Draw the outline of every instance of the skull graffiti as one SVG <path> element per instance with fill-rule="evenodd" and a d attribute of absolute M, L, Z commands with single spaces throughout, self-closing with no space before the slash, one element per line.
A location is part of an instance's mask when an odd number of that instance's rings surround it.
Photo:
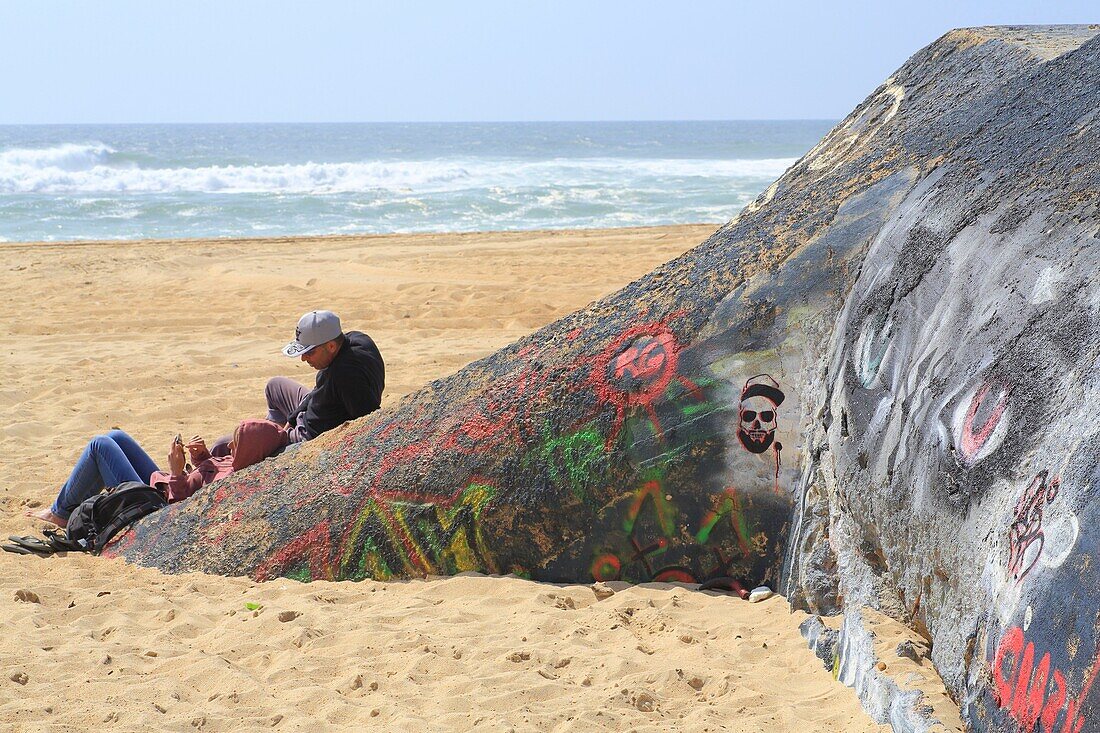
<path fill-rule="evenodd" d="M 742 390 L 737 435 L 744 448 L 753 453 L 764 453 L 774 444 L 778 417 L 777 408 L 783 401 L 785 396 L 776 383 L 769 375 L 764 374 L 749 378 Z"/>
<path fill-rule="evenodd" d="M 752 452 L 759 453 L 768 449 L 773 441 L 776 428 L 776 405 L 763 396 L 749 397 L 742 401 L 740 409 L 740 424 L 738 434 L 744 446 Z"/>

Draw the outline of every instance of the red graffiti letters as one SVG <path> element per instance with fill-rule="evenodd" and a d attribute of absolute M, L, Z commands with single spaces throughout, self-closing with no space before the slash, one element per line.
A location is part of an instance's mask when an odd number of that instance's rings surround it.
<path fill-rule="evenodd" d="M 1091 688 L 1100 664 L 1100 656 L 1096 657 L 1084 678 L 1080 694 L 1075 697 L 1067 695 L 1066 674 L 1052 666 L 1050 652 L 1044 653 L 1038 664 L 1035 664 L 1036 650 L 1034 644 L 1026 640 L 1023 629 L 1017 625 L 1009 629 L 1002 638 L 995 653 L 992 670 L 995 700 L 998 706 L 1008 712 L 1024 731 L 1031 731 L 1038 722 L 1043 733 L 1080 733 L 1084 722 L 1079 712 Z M 1061 728 L 1055 728 L 1060 713 L 1064 710 L 1065 714 Z"/>
<path fill-rule="evenodd" d="M 624 332 L 598 355 L 593 366 L 590 381 L 601 403 L 613 405 L 616 413 L 607 444 L 611 445 L 617 436 L 628 411 L 639 407 L 645 410 L 659 435 L 661 427 L 653 404 L 666 390 L 673 379 L 677 380 L 693 393 L 700 394 L 698 386 L 677 374 L 677 366 L 681 347 L 674 335 L 663 323 L 653 323 L 633 327 Z"/>
<path fill-rule="evenodd" d="M 994 392 L 990 384 L 982 383 L 973 393 L 969 403 L 963 402 L 955 414 L 955 424 L 956 442 L 962 461 L 967 465 L 972 465 L 986 456 L 998 447 L 1004 437 L 1007 426 L 1007 412 L 1010 389 L 1001 386 Z M 961 409 L 963 404 L 968 404 L 965 410 Z M 979 423 L 979 412 L 983 415 Z"/>

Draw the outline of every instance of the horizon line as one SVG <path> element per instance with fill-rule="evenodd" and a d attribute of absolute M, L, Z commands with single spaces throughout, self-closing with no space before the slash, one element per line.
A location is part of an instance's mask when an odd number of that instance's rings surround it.
<path fill-rule="evenodd" d="M 0 127 L 55 126 L 153 125 L 349 125 L 386 124 L 399 125 L 432 124 L 582 124 L 617 123 L 712 123 L 735 122 L 835 122 L 844 118 L 814 117 L 784 118 L 747 117 L 743 118 L 657 119 L 581 119 L 559 120 L 338 120 L 316 121 L 180 121 L 107 122 L 103 121 L 81 122 L 0 122 Z"/>

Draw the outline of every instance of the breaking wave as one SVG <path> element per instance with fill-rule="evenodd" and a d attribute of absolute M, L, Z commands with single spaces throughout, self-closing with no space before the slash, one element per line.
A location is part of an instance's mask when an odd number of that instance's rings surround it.
<path fill-rule="evenodd" d="M 67 143 L 56 146 L 40 149 L 31 149 L 17 148 L 0 152 L 0 176 L 17 175 L 36 170 L 82 171 L 105 165 L 109 162 L 109 156 L 116 151 L 103 144 L 81 144 Z"/>
<path fill-rule="evenodd" d="M 725 222 L 775 180 L 833 126 L 829 121 L 729 121 L 700 123 L 413 123 L 181 125 L 0 125 L 0 241 L 38 241 L 368 233 L 554 229 Z"/>
<path fill-rule="evenodd" d="M 99 143 L 67 143 L 42 149 L 16 148 L 0 152 L 0 192 L 19 194 L 121 194 L 224 193 L 321 194 L 384 191 L 428 192 L 433 193 L 476 189 L 619 184 L 630 186 L 670 179 L 711 180 L 774 179 L 795 162 L 795 158 L 738 159 L 564 158 L 533 160 L 501 158 L 457 158 L 400 161 L 378 160 L 266 165 L 150 166 L 136 163 L 133 155 L 127 155 Z"/>

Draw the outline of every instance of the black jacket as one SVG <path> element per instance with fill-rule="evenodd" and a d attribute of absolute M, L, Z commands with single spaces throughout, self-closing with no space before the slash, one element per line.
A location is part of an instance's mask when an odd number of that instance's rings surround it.
<path fill-rule="evenodd" d="M 329 366 L 318 372 L 315 387 L 302 402 L 290 420 L 308 440 L 347 421 L 355 419 L 379 409 L 384 385 L 384 363 L 375 343 L 367 334 L 355 331 L 345 332 L 345 341 Z"/>

